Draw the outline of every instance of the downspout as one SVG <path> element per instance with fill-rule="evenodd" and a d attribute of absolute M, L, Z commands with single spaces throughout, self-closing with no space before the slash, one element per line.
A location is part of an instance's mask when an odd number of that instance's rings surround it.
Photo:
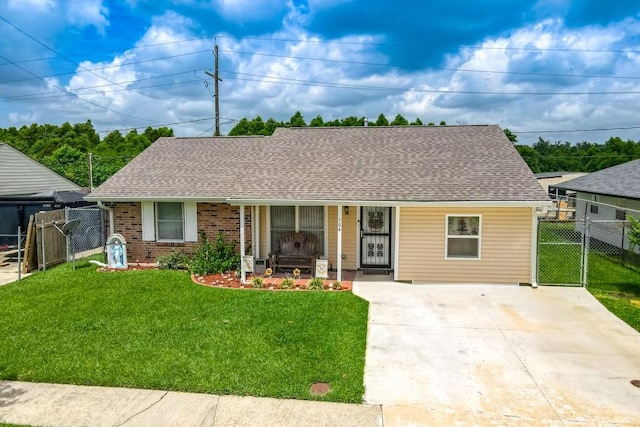
<path fill-rule="evenodd" d="M 97 201 L 97 206 L 101 209 L 106 210 L 109 214 L 109 223 L 110 235 L 115 233 L 114 211 L 113 208 L 104 205 L 102 201 Z"/>

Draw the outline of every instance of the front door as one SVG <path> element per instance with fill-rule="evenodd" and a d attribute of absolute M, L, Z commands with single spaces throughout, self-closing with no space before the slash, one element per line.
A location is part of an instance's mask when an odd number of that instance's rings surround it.
<path fill-rule="evenodd" d="M 391 208 L 387 207 L 362 207 L 360 224 L 361 228 L 361 268 L 391 268 Z"/>

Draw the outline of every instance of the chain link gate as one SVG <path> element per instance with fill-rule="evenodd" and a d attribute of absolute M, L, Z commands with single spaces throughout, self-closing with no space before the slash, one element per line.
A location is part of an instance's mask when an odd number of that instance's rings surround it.
<path fill-rule="evenodd" d="M 540 217 L 538 221 L 537 262 L 537 283 L 547 285 L 574 286 L 584 286 L 585 282 L 584 269 L 585 265 L 584 236 L 585 224 L 584 220 L 562 220 Z"/>
<path fill-rule="evenodd" d="M 538 218 L 537 265 L 537 282 L 542 285 L 587 286 L 588 284 L 625 283 L 636 283 L 640 278 L 640 254 L 629 250 L 628 224 L 627 220 L 594 220 L 587 218 L 561 221 L 548 218 Z"/>
<path fill-rule="evenodd" d="M 79 219 L 80 223 L 73 233 L 73 245 L 68 244 L 67 259 L 70 259 L 72 254 L 77 254 L 86 251 L 98 248 L 103 247 L 105 243 L 105 220 L 103 210 L 96 207 L 67 208 L 65 210 L 65 220 L 70 221 L 75 219 Z"/>

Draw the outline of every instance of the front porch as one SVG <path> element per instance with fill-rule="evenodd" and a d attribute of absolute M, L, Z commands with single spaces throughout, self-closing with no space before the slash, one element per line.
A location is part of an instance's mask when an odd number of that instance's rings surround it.
<path fill-rule="evenodd" d="M 228 201 L 239 208 L 240 253 L 262 262 L 263 269 L 255 271 L 260 275 L 268 266 L 269 254 L 278 248 L 280 237 L 292 232 L 312 234 L 317 242 L 318 259 L 327 260 L 326 268 L 329 272 L 329 279 L 343 281 L 351 279 L 350 273 L 362 269 L 372 270 L 381 269 L 391 272 L 390 280 L 396 279 L 397 263 L 398 243 L 399 211 L 398 207 L 391 207 L 352 205 L 285 205 L 243 204 L 239 201 Z M 241 263 L 241 282 L 248 283 L 253 272 L 252 261 Z M 315 274 L 315 269 L 300 265 L 299 269 L 311 276 Z M 279 269 L 273 273 L 282 274 Z"/>

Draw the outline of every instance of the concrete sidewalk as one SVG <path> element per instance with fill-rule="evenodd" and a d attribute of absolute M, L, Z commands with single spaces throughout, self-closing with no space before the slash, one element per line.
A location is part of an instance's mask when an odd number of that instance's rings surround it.
<path fill-rule="evenodd" d="M 228 396 L 148 390 L 0 381 L 0 422 L 38 426 L 193 426 L 277 426 L 281 427 L 316 426 L 382 426 L 382 410 L 380 406 L 249 397 Z"/>

